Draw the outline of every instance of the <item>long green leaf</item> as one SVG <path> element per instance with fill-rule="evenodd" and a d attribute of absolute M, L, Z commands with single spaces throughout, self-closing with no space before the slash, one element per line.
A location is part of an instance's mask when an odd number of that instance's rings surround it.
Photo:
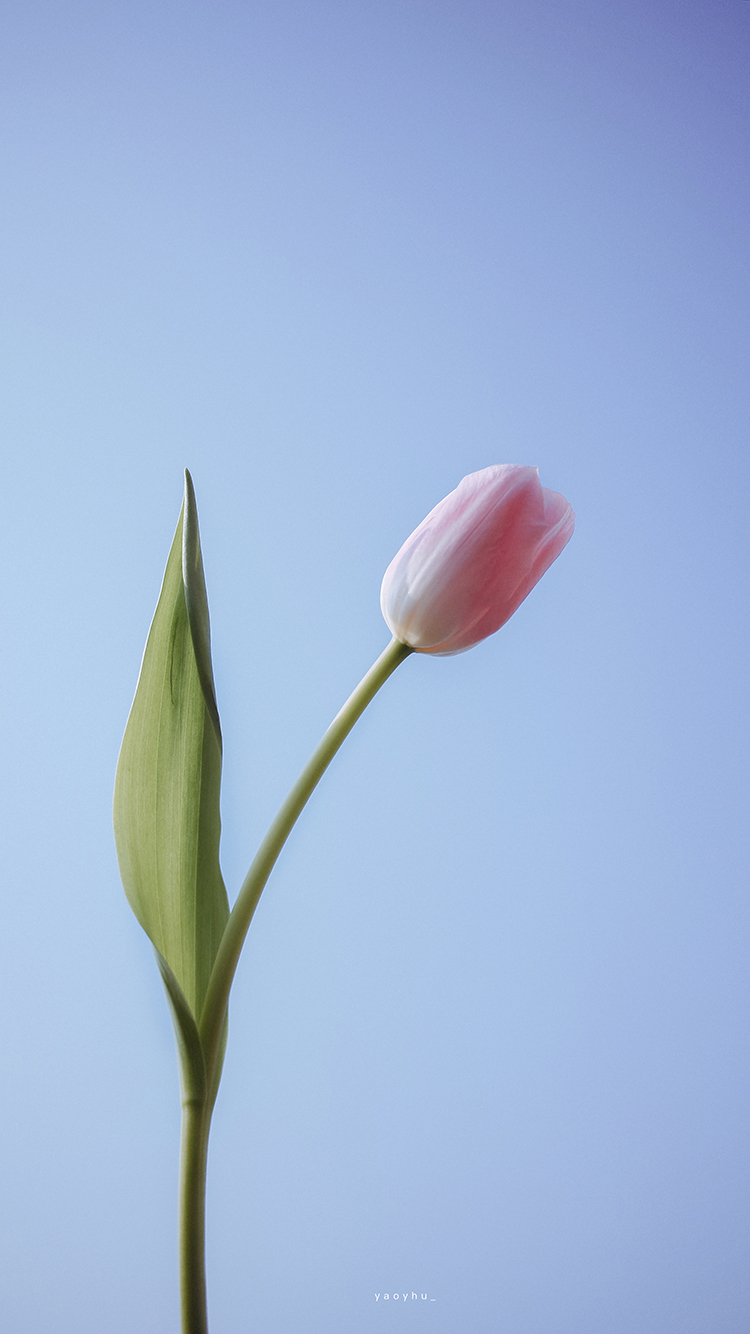
<path fill-rule="evenodd" d="M 143 659 L 139 679 L 118 762 L 114 803 L 115 838 L 122 881 L 131 907 L 173 976 L 167 991 L 175 1009 L 174 983 L 180 988 L 195 1019 L 199 1021 L 211 969 L 230 910 L 219 866 L 221 738 L 211 664 L 209 620 L 193 488 L 186 472 L 185 497 Z"/>

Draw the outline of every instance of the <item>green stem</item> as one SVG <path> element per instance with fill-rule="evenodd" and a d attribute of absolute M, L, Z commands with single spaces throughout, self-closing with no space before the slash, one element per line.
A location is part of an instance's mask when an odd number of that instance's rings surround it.
<path fill-rule="evenodd" d="M 182 1334 L 208 1334 L 205 1271 L 205 1197 L 207 1154 L 210 1113 L 204 1102 L 192 1099 L 183 1102 L 180 1163 L 179 1219 L 180 1279 L 182 1324 Z"/>
<path fill-rule="evenodd" d="M 373 697 L 399 664 L 413 651 L 409 646 L 394 638 L 349 698 L 324 735 L 319 745 L 280 809 L 259 849 L 242 886 L 225 928 L 212 971 L 201 1017 L 200 1034 L 206 1061 L 208 1085 L 212 1083 L 231 986 L 243 944 L 259 898 L 282 848 L 298 817 L 318 782 L 351 729 Z"/>

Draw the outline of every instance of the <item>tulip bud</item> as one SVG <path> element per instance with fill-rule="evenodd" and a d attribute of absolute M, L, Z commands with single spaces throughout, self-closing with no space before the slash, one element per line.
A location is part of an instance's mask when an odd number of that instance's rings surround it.
<path fill-rule="evenodd" d="M 493 466 L 465 477 L 454 491 L 441 501 L 412 533 L 388 567 L 381 587 L 381 609 L 394 636 L 416 650 L 441 655 L 463 652 L 499 629 L 510 617 L 572 537 L 575 519 L 571 507 L 561 494 L 542 488 L 535 467 L 505 464 Z"/>

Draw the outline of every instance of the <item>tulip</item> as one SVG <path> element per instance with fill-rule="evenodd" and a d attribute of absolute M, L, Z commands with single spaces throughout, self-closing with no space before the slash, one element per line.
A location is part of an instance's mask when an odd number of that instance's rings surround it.
<path fill-rule="evenodd" d="M 444 656 L 465 651 L 500 628 L 511 616 L 572 537 L 575 519 L 571 506 L 562 495 L 542 487 L 535 467 L 506 464 L 493 466 L 467 476 L 428 515 L 405 542 L 385 572 L 381 592 L 381 609 L 394 637 L 415 650 Z"/>

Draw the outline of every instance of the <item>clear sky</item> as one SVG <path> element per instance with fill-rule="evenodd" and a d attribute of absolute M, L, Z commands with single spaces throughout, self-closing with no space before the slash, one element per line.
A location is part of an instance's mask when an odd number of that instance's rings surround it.
<path fill-rule="evenodd" d="M 411 529 L 466 473 L 497 462 L 530 463 L 574 504 L 579 526 L 569 547 L 501 633 L 459 658 L 410 657 L 382 691 L 316 792 L 265 892 L 238 975 L 209 1165 L 208 1274 L 212 1334 L 370 1334 L 398 1326 L 449 1334 L 745 1334 L 750 1325 L 748 754 L 748 466 L 750 3 L 739 0 L 327 0 L 8 2 L 0 15 L 0 162 L 1 872 L 0 1308 L 9 1334 L 178 1334 L 176 1206 L 179 1099 L 171 1027 L 150 950 L 120 887 L 110 820 L 115 764 L 181 500 L 183 466 L 191 467 L 198 497 L 225 749 L 222 861 L 231 900 L 268 822 L 329 720 L 389 638 L 377 605 L 382 572 Z"/>

